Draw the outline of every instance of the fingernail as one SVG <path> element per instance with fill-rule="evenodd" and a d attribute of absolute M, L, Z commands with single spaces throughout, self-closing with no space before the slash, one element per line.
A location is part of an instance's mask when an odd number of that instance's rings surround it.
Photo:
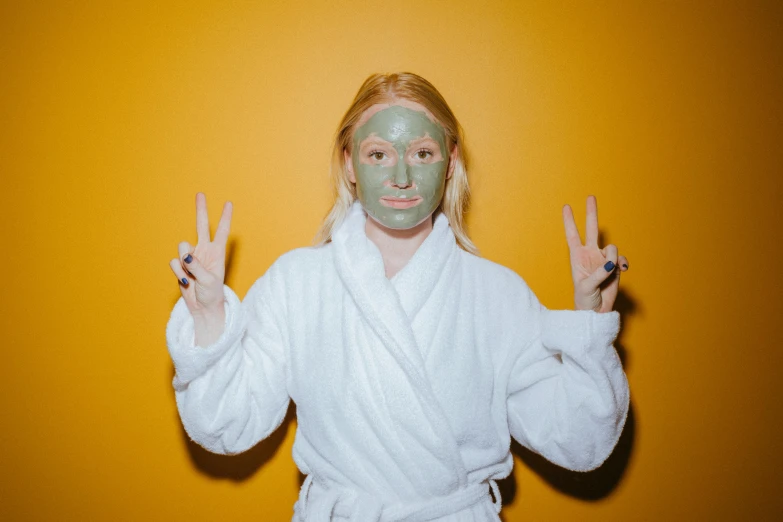
<path fill-rule="evenodd" d="M 184 259 L 185 263 L 191 263 L 193 259 L 191 255 L 189 254 L 187 254 Z"/>
<path fill-rule="evenodd" d="M 623 264 L 623 267 L 626 269 L 628 269 L 628 264 Z"/>
<path fill-rule="evenodd" d="M 607 272 L 611 272 L 614 269 L 615 265 L 612 261 L 608 261 L 604 266 L 604 268 Z"/>
<path fill-rule="evenodd" d="M 186 286 L 188 285 L 188 281 L 186 277 L 185 279 L 184 277 L 180 280 L 182 284 Z"/>

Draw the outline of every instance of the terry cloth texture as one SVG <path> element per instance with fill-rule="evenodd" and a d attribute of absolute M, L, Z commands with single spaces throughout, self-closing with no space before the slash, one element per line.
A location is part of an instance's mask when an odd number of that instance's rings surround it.
<path fill-rule="evenodd" d="M 195 347 L 193 321 L 182 299 L 175 305 L 167 330 L 168 348 L 177 371 L 173 383 L 180 416 L 189 437 L 211 452 L 240 454 L 271 434 L 281 424 L 291 399 L 296 403 L 298 420 L 293 457 L 306 478 L 292 520 L 303 522 L 352 521 L 499 521 L 500 499 L 494 481 L 508 476 L 512 469 L 511 438 L 565 469 L 584 471 L 598 467 L 612 451 L 624 426 L 629 404 L 628 383 L 613 344 L 619 329 L 618 312 L 552 311 L 543 307 L 522 279 L 511 270 L 459 249 L 444 214 L 437 215 L 432 231 L 408 263 L 393 279 L 386 279 L 380 251 L 364 234 L 366 216 L 358 202 L 327 246 L 293 250 L 278 259 L 241 302 L 229 288 L 225 287 L 226 329 L 213 346 Z"/>

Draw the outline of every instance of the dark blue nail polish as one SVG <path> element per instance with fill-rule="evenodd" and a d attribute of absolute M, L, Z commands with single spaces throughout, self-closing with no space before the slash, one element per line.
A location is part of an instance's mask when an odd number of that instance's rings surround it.
<path fill-rule="evenodd" d="M 612 261 L 608 261 L 604 266 L 604 268 L 607 272 L 611 272 L 614 269 L 615 265 Z"/>
<path fill-rule="evenodd" d="M 191 263 L 193 259 L 191 255 L 189 254 L 187 254 L 184 259 L 185 263 Z"/>
<path fill-rule="evenodd" d="M 188 281 L 187 279 L 183 277 L 181 280 L 181 283 L 186 286 L 188 285 Z"/>

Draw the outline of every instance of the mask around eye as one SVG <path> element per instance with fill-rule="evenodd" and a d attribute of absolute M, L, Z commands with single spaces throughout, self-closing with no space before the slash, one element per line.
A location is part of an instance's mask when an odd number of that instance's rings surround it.
<path fill-rule="evenodd" d="M 444 193 L 448 163 L 447 158 L 445 132 L 441 125 L 430 120 L 426 113 L 395 105 L 379 111 L 354 132 L 351 158 L 355 174 L 358 199 L 369 216 L 387 228 L 400 230 L 412 228 L 424 221 L 438 208 Z M 422 142 L 422 138 L 428 138 L 426 147 L 433 155 L 419 154 L 411 146 Z M 385 145 L 376 149 L 366 145 L 374 140 Z M 373 151 L 384 153 L 373 155 Z M 389 156 L 380 160 L 382 155 Z"/>

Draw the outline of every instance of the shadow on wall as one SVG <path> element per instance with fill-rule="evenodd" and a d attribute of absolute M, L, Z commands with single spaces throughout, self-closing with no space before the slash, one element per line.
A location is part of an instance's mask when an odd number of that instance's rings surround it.
<path fill-rule="evenodd" d="M 295 420 L 296 414 L 295 406 L 291 404 L 282 424 L 268 437 L 249 450 L 237 455 L 230 456 L 211 453 L 190 439 L 179 421 L 183 438 L 194 466 L 201 472 L 214 478 L 227 479 L 237 482 L 247 480 L 271 459 L 277 452 L 288 434 L 290 424 Z"/>
<path fill-rule="evenodd" d="M 611 494 L 621 481 L 631 457 L 635 435 L 634 407 L 631 405 L 623 432 L 613 452 L 602 466 L 593 471 L 585 472 L 574 472 L 553 464 L 542 457 L 523 447 L 516 442 L 512 442 L 511 451 L 517 456 L 531 469 L 551 486 L 561 493 L 586 501 L 597 501 L 607 497 Z M 498 483 L 499 488 L 505 504 L 512 504 L 517 492 L 517 483 L 513 474 Z"/>
<path fill-rule="evenodd" d="M 516 456 L 551 486 L 561 493 L 586 501 L 597 501 L 609 496 L 621 481 L 632 455 L 635 438 L 635 413 L 632 401 L 623 431 L 613 452 L 599 468 L 588 472 L 574 472 L 556 465 L 512 440 L 511 451 Z M 640 312 L 637 302 L 625 291 L 620 289 L 614 308 L 620 313 L 623 325 L 633 316 Z M 498 485 L 505 504 L 512 504 L 517 492 L 517 483 L 513 473 L 508 478 L 500 481 Z M 622 342 L 623 329 L 614 344 L 626 372 L 628 371 L 630 362 L 628 352 Z"/>

